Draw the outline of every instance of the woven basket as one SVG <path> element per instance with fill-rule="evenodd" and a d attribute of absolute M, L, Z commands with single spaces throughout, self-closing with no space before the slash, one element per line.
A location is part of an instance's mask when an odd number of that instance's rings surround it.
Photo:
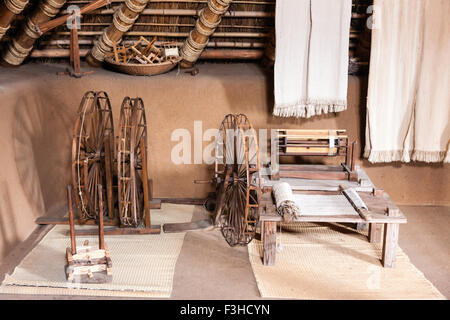
<path fill-rule="evenodd" d="M 116 62 L 113 58 L 107 57 L 105 60 L 106 65 L 115 71 L 127 74 L 134 75 L 144 75 L 148 76 L 161 74 L 167 72 L 171 70 L 177 65 L 181 58 L 176 59 L 171 61 L 161 62 L 163 63 L 148 64 L 126 63 Z"/>

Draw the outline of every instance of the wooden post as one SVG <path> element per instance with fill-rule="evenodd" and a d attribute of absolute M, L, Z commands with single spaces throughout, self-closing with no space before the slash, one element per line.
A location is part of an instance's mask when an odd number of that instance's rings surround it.
<path fill-rule="evenodd" d="M 76 16 L 74 15 L 73 19 L 73 23 L 72 27 L 70 31 L 71 44 L 70 49 L 71 53 L 70 54 L 71 59 L 70 63 L 72 68 L 72 71 L 75 76 L 77 76 L 81 74 L 80 60 L 79 50 L 78 37 L 78 26 L 76 20 Z"/>
<path fill-rule="evenodd" d="M 68 210 L 69 216 L 70 231 L 71 245 L 71 252 L 73 256 L 77 253 L 75 236 L 74 223 L 73 213 L 72 206 L 72 187 L 68 184 L 67 191 Z"/>
<path fill-rule="evenodd" d="M 346 154 L 345 162 L 346 166 L 350 169 L 351 172 L 351 165 L 352 147 L 352 143 L 351 145 L 348 141 L 348 138 L 346 138 L 346 147 L 347 145 Z"/>
<path fill-rule="evenodd" d="M 370 223 L 369 226 L 369 242 L 372 243 L 379 243 L 381 240 L 383 225 L 384 224 Z"/>
<path fill-rule="evenodd" d="M 103 202 L 102 185 L 100 184 L 98 184 L 98 188 L 99 208 L 99 217 L 98 215 L 99 221 L 98 225 L 99 231 L 99 249 L 103 250 L 105 249 L 104 238 L 104 234 L 103 215 Z"/>
<path fill-rule="evenodd" d="M 182 60 L 180 64 L 182 68 L 192 68 L 193 66 L 200 56 L 208 43 L 210 37 L 220 23 L 223 15 L 227 12 L 230 4 L 233 0 L 208 0 L 205 8 L 200 11 L 199 16 L 196 22 L 195 27 L 190 33 L 181 50 L 181 54 Z"/>
<path fill-rule="evenodd" d="M 275 264 L 276 250 L 276 227 L 277 225 L 275 221 L 264 221 L 263 226 L 263 264 L 266 266 L 271 266 Z"/>
<path fill-rule="evenodd" d="M 357 141 L 353 141 L 352 144 L 352 149 L 351 147 L 352 153 L 351 167 L 350 168 L 353 173 L 355 171 L 356 155 L 356 147 Z"/>
<path fill-rule="evenodd" d="M 145 227 L 147 228 L 151 228 L 150 206 L 149 201 L 149 190 L 148 181 L 147 160 L 146 147 L 145 142 L 143 136 L 140 141 L 140 146 L 142 157 L 142 173 L 143 177 L 142 178 L 144 197 L 144 203 L 145 223 Z"/>
<path fill-rule="evenodd" d="M 27 4 L 28 4 L 29 0 L 4 0 L 0 5 L 0 41 L 6 33 L 10 27 L 11 22 L 15 19 L 15 17 L 21 13 Z"/>
<path fill-rule="evenodd" d="M 274 180 L 278 180 L 280 179 L 279 166 L 279 149 L 278 145 L 279 140 L 278 131 L 274 130 L 271 130 L 271 143 L 270 147 L 271 151 L 271 164 L 270 168 L 271 172 L 271 179 Z"/>
<path fill-rule="evenodd" d="M 398 242 L 399 228 L 399 224 L 390 224 L 386 223 L 384 227 L 384 235 L 382 255 L 382 263 L 385 268 L 394 268 L 396 260 L 396 251 Z M 395 208 L 388 208 L 388 216 L 393 217 L 398 215 L 399 210 Z"/>
<path fill-rule="evenodd" d="M 114 206 L 112 179 L 112 168 L 111 151 L 110 146 L 111 140 L 114 140 L 113 135 L 109 133 L 109 138 L 105 145 L 105 156 L 106 174 L 107 202 L 108 200 L 107 206 L 108 204 L 108 216 L 110 220 L 114 220 Z M 114 141 L 113 144 L 114 146 Z"/>

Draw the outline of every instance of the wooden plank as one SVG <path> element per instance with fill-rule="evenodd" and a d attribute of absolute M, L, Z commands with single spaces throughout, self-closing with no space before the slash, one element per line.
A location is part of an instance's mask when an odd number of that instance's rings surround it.
<path fill-rule="evenodd" d="M 190 231 L 200 230 L 212 228 L 213 226 L 211 219 L 203 219 L 205 220 L 194 221 L 196 222 L 180 223 L 168 223 L 163 225 L 163 231 L 166 233 L 174 233 Z"/>
<path fill-rule="evenodd" d="M 154 199 L 150 200 L 150 209 L 161 209 L 161 200 L 159 199 Z"/>
<path fill-rule="evenodd" d="M 159 225 L 152 225 L 151 228 L 119 228 L 115 227 L 111 228 L 105 228 L 104 230 L 104 234 L 107 235 L 128 235 L 151 234 L 160 234 L 161 232 L 161 226 Z M 86 229 L 82 230 L 78 229 L 80 230 L 76 230 L 77 235 L 96 235 L 98 232 L 98 230 L 91 229 L 87 230 Z"/>
<path fill-rule="evenodd" d="M 181 204 L 192 205 L 202 205 L 205 203 L 206 199 L 207 198 L 159 198 L 159 200 L 163 203 Z"/>
<path fill-rule="evenodd" d="M 330 171 L 343 172 L 345 171 L 343 167 L 342 166 L 334 165 L 307 165 L 309 164 L 304 165 L 302 164 L 298 165 L 294 164 L 280 164 L 279 169 L 280 167 L 280 171 Z"/>
<path fill-rule="evenodd" d="M 42 225 L 69 225 L 69 218 L 67 217 L 40 217 L 35 220 L 36 225 L 37 224 Z M 77 225 L 95 225 L 97 224 L 95 220 L 86 220 L 74 219 L 74 224 Z M 120 221 L 116 220 L 111 220 L 107 219 L 109 220 L 104 220 L 104 225 L 107 226 L 118 226 Z"/>
<path fill-rule="evenodd" d="M 277 224 L 273 221 L 265 221 L 263 224 L 263 261 L 264 266 L 271 266 L 275 264 L 276 252 L 276 228 Z"/>
<path fill-rule="evenodd" d="M 287 171 L 281 170 L 280 173 L 280 177 L 283 178 L 297 178 L 301 179 L 320 180 L 347 180 L 349 175 L 345 172 L 339 172 L 327 171 L 329 172 L 321 171 L 322 172 L 314 171 Z"/>
<path fill-rule="evenodd" d="M 285 132 L 287 131 L 297 133 L 310 133 L 315 134 L 313 133 L 322 134 L 327 134 L 331 131 L 342 133 L 346 133 L 346 129 L 330 129 L 332 130 L 326 129 L 276 129 L 277 132 Z"/>
<path fill-rule="evenodd" d="M 331 150 L 327 147 L 286 147 L 286 149 L 285 153 L 289 154 L 290 153 L 317 153 L 336 154 L 337 152 L 337 148 L 331 148 Z"/>
<path fill-rule="evenodd" d="M 311 134 L 278 134 L 278 137 L 285 137 L 289 139 L 305 139 L 303 140 L 309 139 L 313 140 L 314 139 L 318 139 L 329 140 L 330 136 L 327 134 L 317 135 L 313 134 L 309 133 Z M 348 138 L 347 135 L 336 135 L 335 134 L 334 139 L 344 139 Z"/>

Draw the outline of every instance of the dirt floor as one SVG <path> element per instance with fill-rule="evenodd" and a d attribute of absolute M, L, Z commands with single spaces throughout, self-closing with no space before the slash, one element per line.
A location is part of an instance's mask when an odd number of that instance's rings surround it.
<path fill-rule="evenodd" d="M 181 253 L 177 262 L 171 299 L 260 299 L 259 293 L 250 264 L 246 247 L 230 248 L 223 239 L 218 229 L 211 231 L 202 231 L 188 232 L 185 238 Z M 408 218 L 408 224 L 400 226 L 400 245 L 414 264 L 446 297 L 450 299 L 450 267 L 448 263 L 450 256 L 450 239 L 448 231 L 450 227 L 450 207 L 434 207 L 402 206 L 401 209 Z M 38 227 L 25 242 L 17 247 L 4 261 L 0 268 L 0 282 L 4 277 L 5 273 L 10 273 L 14 268 L 50 228 L 46 227 Z M 74 297 L 60 296 L 0 295 L 0 299 L 100 299 L 92 297 Z M 193 221 L 203 218 L 200 213 L 194 214 Z"/>

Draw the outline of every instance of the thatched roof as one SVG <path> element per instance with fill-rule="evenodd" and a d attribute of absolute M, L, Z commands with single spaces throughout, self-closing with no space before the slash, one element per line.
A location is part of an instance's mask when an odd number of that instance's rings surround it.
<path fill-rule="evenodd" d="M 211 37 L 206 50 L 229 49 L 242 50 L 244 49 L 253 54 L 246 55 L 247 59 L 256 59 L 261 57 L 274 29 L 274 18 L 275 0 L 234 0 L 219 26 Z M 206 0 L 151 0 L 134 25 L 124 36 L 123 42 L 136 41 L 141 35 L 150 38 L 157 37 L 157 41 L 174 41 L 181 44 L 194 27 L 199 11 L 206 6 Z M 365 26 L 368 15 L 367 8 L 373 0 L 353 0 L 353 15 L 350 36 L 350 56 L 360 63 L 352 67 L 366 66 L 369 55 L 370 43 Z M 83 16 L 79 33 L 80 52 L 82 56 L 87 53 L 95 41 L 112 21 L 114 11 L 125 0 L 111 0 L 112 4 L 108 7 L 101 8 Z M 69 31 L 66 26 L 62 25 L 41 37 L 35 44 L 31 57 L 68 57 Z M 0 47 L 5 47 L 6 42 L 11 41 L 14 35 L 24 22 L 26 16 L 35 9 L 39 1 L 30 1 L 23 12 L 15 17 L 8 31 L 0 42 Z M 59 13 L 62 14 L 69 6 L 76 5 L 81 7 L 91 2 L 87 0 L 68 0 Z"/>

